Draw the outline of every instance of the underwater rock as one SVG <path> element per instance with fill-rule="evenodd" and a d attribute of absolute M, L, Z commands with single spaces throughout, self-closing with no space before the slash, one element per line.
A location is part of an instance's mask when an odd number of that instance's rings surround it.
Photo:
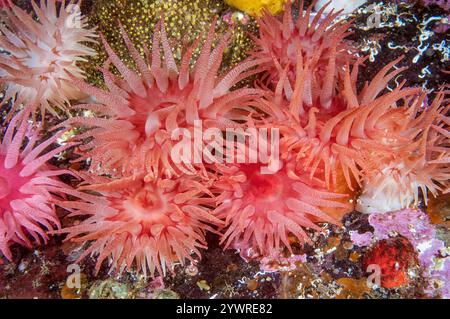
<path fill-rule="evenodd" d="M 96 281 L 92 286 L 89 291 L 89 299 L 125 299 L 130 297 L 130 288 L 125 284 L 116 281 L 112 279 L 108 279 L 103 281 Z"/>

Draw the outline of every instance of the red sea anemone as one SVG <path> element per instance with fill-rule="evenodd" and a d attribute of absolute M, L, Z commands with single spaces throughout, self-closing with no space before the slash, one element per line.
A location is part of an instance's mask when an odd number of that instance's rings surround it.
<path fill-rule="evenodd" d="M 109 60 L 120 72 L 123 78 L 115 77 L 109 70 L 109 63 L 102 70 L 108 90 L 102 90 L 89 85 L 80 80 L 74 79 L 75 84 L 83 91 L 93 95 L 99 103 L 79 105 L 74 108 L 95 111 L 99 117 L 81 117 L 70 119 L 64 124 L 69 125 L 79 125 L 91 129 L 77 138 L 91 138 L 90 142 L 82 147 L 83 156 L 80 160 L 91 159 L 91 167 L 94 171 L 117 176 L 125 176 L 129 174 L 138 174 L 145 170 L 147 179 L 157 178 L 160 173 L 167 177 L 196 173 L 195 168 L 189 163 L 174 164 L 170 154 L 175 142 L 171 135 L 184 127 L 194 136 L 195 121 L 202 120 L 204 129 L 212 126 L 220 128 L 237 125 L 232 120 L 242 117 L 236 110 L 240 107 L 245 107 L 245 103 L 256 95 L 257 89 L 242 88 L 229 92 L 233 86 L 248 75 L 256 72 L 250 69 L 261 61 L 247 61 L 240 64 L 218 79 L 223 52 L 228 44 L 229 36 L 225 36 L 212 51 L 215 22 L 211 27 L 191 74 L 190 70 L 191 56 L 199 43 L 198 39 L 183 55 L 181 65 L 176 64 L 166 34 L 164 24 L 159 23 L 153 36 L 153 48 L 151 53 L 145 48 L 145 58 L 141 57 L 124 32 L 123 37 L 131 55 L 135 60 L 139 73 L 134 72 L 124 64 L 104 40 L 104 45 L 109 55 Z"/>
<path fill-rule="evenodd" d="M 66 7 L 63 3 L 58 11 L 55 0 L 42 0 L 39 7 L 33 0 L 32 4 L 38 21 L 14 4 L 5 9 L 7 22 L 1 28 L 0 44 L 7 53 L 0 55 L 0 83 L 6 84 L 5 102 L 15 98 L 13 110 L 18 108 L 23 103 L 34 109 L 39 108 L 42 115 L 47 111 L 57 116 L 57 109 L 64 109 L 64 104 L 71 99 L 76 99 L 86 96 L 68 82 L 69 78 L 68 74 L 77 78 L 83 78 L 83 73 L 77 66 L 77 61 L 83 61 L 85 56 L 95 55 L 95 51 L 87 47 L 83 42 L 93 41 L 95 35 L 93 31 L 85 29 L 86 21 L 82 16 L 77 1 L 69 1 Z"/>
<path fill-rule="evenodd" d="M 333 22 L 340 13 L 328 13 L 321 22 L 322 15 L 328 4 L 326 5 L 312 18 L 311 13 L 315 0 L 304 13 L 303 9 L 304 3 L 300 1 L 298 16 L 295 22 L 292 15 L 292 1 L 286 1 L 285 10 L 281 20 L 267 12 L 263 16 L 259 21 L 260 29 L 259 37 L 255 39 L 257 50 L 252 54 L 259 58 L 273 58 L 266 65 L 267 69 L 268 84 L 276 84 L 283 76 L 287 76 L 288 81 L 284 82 L 282 90 L 284 97 L 291 101 L 297 77 L 302 76 L 302 98 L 304 103 L 309 106 L 316 104 L 320 101 L 320 108 L 329 109 L 331 104 L 338 78 L 342 76 L 345 64 L 355 59 L 351 52 L 351 48 L 344 40 L 349 33 L 348 29 L 351 22 L 343 23 Z M 300 74 L 296 73 L 297 64 L 306 61 L 305 73 Z"/>
<path fill-rule="evenodd" d="M 63 195 L 70 191 L 70 187 L 58 180 L 55 176 L 71 172 L 53 169 L 47 162 L 52 157 L 72 146 L 71 144 L 60 146 L 51 151 L 44 151 L 59 138 L 60 133 L 37 145 L 38 134 L 30 128 L 26 120 L 21 119 L 26 116 L 22 113 L 18 113 L 11 121 L 3 137 L 0 147 L 0 250 L 9 260 L 13 259 L 9 248 L 12 243 L 18 243 L 31 249 L 32 241 L 39 243 L 48 239 L 47 232 L 60 227 L 59 221 L 55 211 L 55 206 L 62 199 L 54 195 Z M 25 148 L 21 151 L 22 143 L 27 140 Z"/>
<path fill-rule="evenodd" d="M 166 269 L 172 272 L 176 263 L 184 264 L 187 259 L 193 262 L 192 252 L 199 258 L 201 257 L 200 248 L 206 248 L 205 231 L 214 231 L 211 225 L 220 225 L 221 221 L 211 215 L 206 207 L 214 204 L 214 200 L 206 187 L 194 177 L 184 177 L 176 179 L 163 179 L 150 183 L 144 182 L 142 178 L 127 178 L 111 181 L 98 177 L 92 177 L 93 181 L 97 181 L 101 184 L 94 184 L 80 188 L 86 190 L 94 190 L 100 193 L 103 197 L 80 192 L 75 195 L 80 201 L 67 201 L 61 205 L 72 212 L 72 216 L 90 216 L 79 224 L 59 231 L 68 234 L 67 240 L 78 242 L 92 241 L 91 246 L 80 256 L 80 260 L 91 254 L 98 255 L 96 267 L 97 273 L 103 261 L 109 257 L 111 261 L 111 269 L 120 272 L 125 269 L 130 270 L 133 265 L 146 275 L 149 270 L 152 277 L 156 269 L 160 275 L 166 275 Z"/>
<path fill-rule="evenodd" d="M 340 224 L 340 218 L 336 218 L 330 213 L 326 213 L 324 209 L 342 210 L 351 211 L 354 207 L 348 202 L 344 204 L 341 200 L 347 196 L 327 191 L 321 183 L 315 180 L 311 180 L 308 175 L 300 171 L 291 163 L 287 163 L 277 172 L 273 174 L 261 174 L 261 164 L 246 164 L 227 166 L 218 166 L 218 179 L 214 184 L 214 191 L 220 194 L 217 199 L 219 205 L 214 213 L 220 218 L 224 219 L 226 227 L 221 241 L 228 247 L 232 246 L 241 249 L 252 247 L 255 252 L 265 256 L 277 254 L 283 246 L 291 250 L 290 235 L 295 236 L 300 243 L 310 242 L 306 229 L 320 231 L 321 228 L 314 223 L 318 221 Z"/>

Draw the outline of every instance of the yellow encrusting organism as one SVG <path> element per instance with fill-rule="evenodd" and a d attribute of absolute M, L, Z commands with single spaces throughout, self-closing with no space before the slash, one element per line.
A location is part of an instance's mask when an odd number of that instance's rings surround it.
<path fill-rule="evenodd" d="M 245 12 L 252 16 L 260 16 L 264 7 L 268 9 L 271 14 L 276 15 L 282 11 L 286 0 L 224 0 L 227 4 Z"/>

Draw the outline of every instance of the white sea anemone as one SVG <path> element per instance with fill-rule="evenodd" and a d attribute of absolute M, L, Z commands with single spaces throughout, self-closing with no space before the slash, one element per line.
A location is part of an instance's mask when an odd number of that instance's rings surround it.
<path fill-rule="evenodd" d="M 0 57 L 0 83 L 6 86 L 5 102 L 15 97 L 14 110 L 22 104 L 27 105 L 35 110 L 40 109 L 42 115 L 47 111 L 55 115 L 58 109 L 64 109 L 64 104 L 70 100 L 84 97 L 83 93 L 69 83 L 69 74 L 78 78 L 83 78 L 84 74 L 76 64 L 80 61 L 84 61 L 86 56 L 91 56 L 95 54 L 94 50 L 86 46 L 86 42 L 94 42 L 95 34 L 93 30 L 86 29 L 86 20 L 82 15 L 77 1 L 62 2 L 58 5 L 56 0 L 42 0 L 38 6 L 33 0 L 32 5 L 34 9 L 35 17 L 11 3 L 9 8 L 4 8 L 6 13 L 1 25 L 0 46 L 4 52 Z"/>

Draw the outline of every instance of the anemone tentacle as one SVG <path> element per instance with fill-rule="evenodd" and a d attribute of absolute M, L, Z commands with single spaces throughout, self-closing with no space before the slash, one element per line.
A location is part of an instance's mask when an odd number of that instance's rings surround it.
<path fill-rule="evenodd" d="M 15 115 L 11 120 L 4 134 L 0 147 L 0 251 L 11 261 L 13 256 L 9 248 L 13 242 L 31 248 L 33 242 L 40 244 L 48 240 L 47 232 L 60 228 L 60 223 L 54 207 L 59 204 L 65 195 L 71 193 L 72 188 L 56 178 L 64 174 L 75 175 L 70 171 L 63 169 L 56 169 L 47 163 L 51 158 L 73 146 L 73 143 L 67 143 L 59 146 L 50 151 L 46 151 L 51 145 L 55 144 L 62 134 L 61 132 L 38 144 L 39 136 L 38 131 L 29 125 L 26 119 L 30 113 L 22 111 Z"/>
<path fill-rule="evenodd" d="M 345 194 L 338 194 L 326 190 L 321 182 L 310 178 L 304 172 L 297 169 L 295 163 L 284 162 L 286 163 L 277 173 L 267 175 L 260 172 L 261 164 L 242 164 L 229 167 L 217 166 L 217 180 L 213 185 L 214 192 L 218 194 L 217 199 L 218 206 L 215 211 L 216 216 L 226 221 L 221 241 L 225 248 L 232 247 L 242 249 L 250 247 L 262 256 L 275 255 L 280 252 L 281 248 L 286 247 L 292 252 L 289 235 L 294 235 L 301 244 L 311 242 L 305 229 L 320 231 L 321 229 L 315 222 L 324 222 L 340 225 L 340 217 L 353 209 L 352 203 L 343 201 L 349 196 Z"/>

